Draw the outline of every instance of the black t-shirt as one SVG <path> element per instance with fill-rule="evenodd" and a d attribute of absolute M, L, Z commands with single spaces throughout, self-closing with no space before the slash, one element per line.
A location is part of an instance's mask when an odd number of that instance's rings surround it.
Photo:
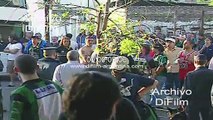
<path fill-rule="evenodd" d="M 58 47 L 56 51 L 58 54 L 58 58 L 61 63 L 66 63 L 67 61 L 66 55 L 68 51 L 72 50 L 71 46 L 70 48 L 63 47 L 65 46 L 61 46 L 59 47 Z"/>
<path fill-rule="evenodd" d="M 129 73 L 124 73 L 121 75 L 120 86 L 121 92 L 123 96 L 129 99 L 135 103 L 137 101 L 138 97 L 138 91 L 143 87 L 147 87 L 153 85 L 154 81 L 153 79 L 147 78 L 140 75 Z"/>

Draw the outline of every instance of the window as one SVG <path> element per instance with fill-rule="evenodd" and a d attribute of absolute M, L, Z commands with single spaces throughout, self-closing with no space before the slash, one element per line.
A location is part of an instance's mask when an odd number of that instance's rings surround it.
<path fill-rule="evenodd" d="M 0 0 L 0 7 L 4 6 L 5 7 L 15 7 L 26 8 L 26 0 Z"/>

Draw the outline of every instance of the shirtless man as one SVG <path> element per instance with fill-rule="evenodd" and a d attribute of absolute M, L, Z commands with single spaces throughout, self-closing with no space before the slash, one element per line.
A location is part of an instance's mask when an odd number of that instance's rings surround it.
<path fill-rule="evenodd" d="M 91 55 L 92 55 L 93 51 L 92 47 L 93 43 L 94 40 L 92 38 L 88 37 L 86 39 L 86 45 L 79 49 L 80 61 L 81 64 L 85 64 L 85 65 L 89 63 Z"/>

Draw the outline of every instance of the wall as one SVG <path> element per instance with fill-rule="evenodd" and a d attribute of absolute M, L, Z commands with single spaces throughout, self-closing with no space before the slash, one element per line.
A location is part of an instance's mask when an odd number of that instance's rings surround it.
<path fill-rule="evenodd" d="M 203 10 L 205 11 L 205 15 L 204 20 L 205 18 L 205 24 L 204 29 L 205 27 L 207 28 L 211 27 L 212 29 L 213 21 L 213 9 L 212 7 L 202 6 L 131 6 L 127 8 L 127 18 L 128 18 L 132 20 L 137 20 L 141 19 L 143 22 L 143 24 L 145 24 L 151 28 L 154 29 L 154 26 L 162 26 L 164 31 L 166 32 L 167 29 L 165 28 L 173 28 L 174 26 L 174 14 L 176 9 L 177 11 L 176 15 L 177 27 L 185 26 L 186 31 L 190 31 L 190 28 L 193 27 L 198 27 L 200 23 L 201 17 L 201 11 Z M 209 31 L 212 32 L 212 30 Z"/>

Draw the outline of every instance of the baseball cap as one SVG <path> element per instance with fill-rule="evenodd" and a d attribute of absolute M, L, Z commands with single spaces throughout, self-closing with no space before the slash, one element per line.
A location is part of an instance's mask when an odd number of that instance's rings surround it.
<path fill-rule="evenodd" d="M 125 69 L 123 68 L 128 68 L 129 62 L 128 58 L 124 56 L 117 56 L 119 57 L 115 57 L 112 62 L 110 69 L 121 70 Z"/>
<path fill-rule="evenodd" d="M 33 39 L 39 39 L 39 37 L 37 36 L 32 36 Z"/>
<path fill-rule="evenodd" d="M 171 38 L 165 38 L 165 41 L 170 41 L 175 43 L 175 39 Z"/>

